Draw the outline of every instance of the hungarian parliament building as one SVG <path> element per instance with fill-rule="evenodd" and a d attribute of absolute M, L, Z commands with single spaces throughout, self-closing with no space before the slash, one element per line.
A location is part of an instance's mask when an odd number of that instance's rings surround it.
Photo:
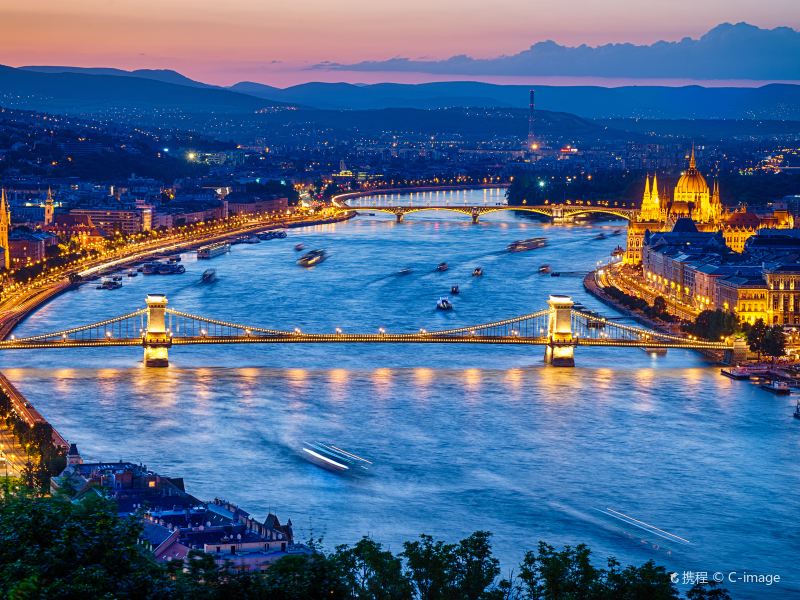
<path fill-rule="evenodd" d="M 800 325 L 800 229 L 794 229 L 794 218 L 787 210 L 775 210 L 769 215 L 760 215 L 744 210 L 727 210 L 721 202 L 719 184 L 715 181 L 712 190 L 697 167 L 693 148 L 687 170 L 678 180 L 670 200 L 665 190 L 658 190 L 657 175 L 646 179 L 640 213 L 629 224 L 627 246 L 623 261 L 629 268 L 639 270 L 649 289 L 698 311 L 719 309 L 734 312 L 740 320 L 752 323 L 759 318 L 770 324 Z"/>

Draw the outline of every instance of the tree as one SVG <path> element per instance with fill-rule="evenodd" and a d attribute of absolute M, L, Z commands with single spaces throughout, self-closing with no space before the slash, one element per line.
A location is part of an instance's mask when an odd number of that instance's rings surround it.
<path fill-rule="evenodd" d="M 754 324 L 750 325 L 745 328 L 746 335 L 750 350 L 758 353 L 759 359 L 763 353 L 773 358 L 785 355 L 786 337 L 781 326 L 777 325 L 770 326 L 766 325 L 762 319 L 758 319 Z"/>
<path fill-rule="evenodd" d="M 667 304 L 666 299 L 662 296 L 657 296 L 653 301 L 652 307 L 652 311 L 654 316 L 659 317 L 662 315 L 667 314 Z"/>
<path fill-rule="evenodd" d="M 768 356 L 775 358 L 785 355 L 786 343 L 786 337 L 781 326 L 779 325 L 774 325 L 766 330 L 761 343 L 761 351 Z"/>
<path fill-rule="evenodd" d="M 24 486 L 32 493 L 38 490 L 37 481 L 37 471 L 35 466 L 30 458 L 28 458 L 20 472 L 20 477 Z"/>
<path fill-rule="evenodd" d="M 708 583 L 703 584 L 697 583 L 687 592 L 686 596 L 688 600 L 733 600 L 726 589 L 718 587 L 717 583 L 713 581 L 709 581 Z"/>
<path fill-rule="evenodd" d="M 556 551 L 552 545 L 539 541 L 538 552 L 530 551 L 526 553 L 520 568 L 519 578 L 522 582 L 526 597 L 532 600 L 556 600 L 560 598 L 589 598 L 596 594 L 601 573 L 591 565 L 589 548 L 582 544 L 575 547 L 567 546 L 561 551 Z"/>
<path fill-rule="evenodd" d="M 34 498 L 28 493 L 12 493 L 0 500 L 0 598 L 139 598 L 156 597 L 168 587 L 163 571 L 152 559 L 138 542 L 141 529 L 140 521 L 120 518 L 113 503 L 98 497 L 90 497 L 76 504 L 59 497 Z"/>
<path fill-rule="evenodd" d="M 412 584 L 403 572 L 401 560 L 388 551 L 382 550 L 381 545 L 370 538 L 364 537 L 354 547 L 342 546 L 337 547 L 334 557 L 341 569 L 350 592 L 350 597 L 359 599 L 390 600 L 404 600 L 412 595 Z"/>
<path fill-rule="evenodd" d="M 605 576 L 605 597 L 611 599 L 621 598 L 627 600 L 677 600 L 679 596 L 677 590 L 671 580 L 670 575 L 663 566 L 657 566 L 651 559 L 639 567 L 631 565 L 622 570 L 619 569 L 619 564 L 613 557 L 609 562 L 609 568 Z"/>
<path fill-rule="evenodd" d="M 484 597 L 500 573 L 499 560 L 493 556 L 490 541 L 491 533 L 486 531 L 477 531 L 460 541 L 454 553 L 457 562 L 455 566 L 456 584 L 459 591 L 459 598 L 470 600 L 477 600 Z"/>
<path fill-rule="evenodd" d="M 420 600 L 442 600 L 451 597 L 454 584 L 452 570 L 455 557 L 455 546 L 441 541 L 434 541 L 431 536 L 422 534 L 417 541 L 403 543 L 404 550 L 402 554 L 406 564 L 407 574 Z"/>
<path fill-rule="evenodd" d="M 762 351 L 763 341 L 768 328 L 763 319 L 759 318 L 751 325 L 746 328 L 746 338 L 749 345 L 749 349 L 753 352 L 757 352 L 760 359 Z"/>
<path fill-rule="evenodd" d="M 325 598 L 333 600 L 344 599 L 348 597 L 347 588 L 343 581 L 342 575 L 338 564 L 321 552 L 315 551 L 309 554 L 294 554 L 283 557 L 270 567 L 265 576 L 267 589 L 271 600 L 304 600 L 310 598 Z"/>
<path fill-rule="evenodd" d="M 699 337 L 714 341 L 718 341 L 720 338 L 729 336 L 736 332 L 739 327 L 738 319 L 734 313 L 719 309 L 714 310 L 705 310 L 700 313 L 692 324 L 685 328 L 689 332 Z"/>

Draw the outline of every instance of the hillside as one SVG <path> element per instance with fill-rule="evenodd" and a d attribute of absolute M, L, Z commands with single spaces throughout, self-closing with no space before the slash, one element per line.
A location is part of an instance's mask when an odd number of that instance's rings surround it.
<path fill-rule="evenodd" d="M 198 113 L 251 113 L 261 108 L 277 105 L 276 101 L 266 100 L 224 89 L 211 89 L 194 87 L 139 77 L 67 72 L 40 72 L 0 66 L 0 105 L 12 108 L 49 112 L 73 114 L 99 114 L 116 111 L 149 112 L 155 110 L 167 112 Z"/>
<path fill-rule="evenodd" d="M 671 119 L 685 118 L 732 119 L 800 119 L 800 85 L 772 84 L 754 88 L 684 86 L 680 87 L 650 86 L 630 86 L 610 88 L 595 86 L 558 86 L 536 85 L 536 107 L 543 109 L 567 112 L 590 118 L 648 118 Z M 445 82 L 418 84 L 393 84 L 356 85 L 344 83 L 308 83 L 282 89 L 250 82 L 234 84 L 230 89 L 271 100 L 329 109 L 370 109 L 394 107 L 421 108 L 438 108 L 456 106 L 524 108 L 528 106 L 530 86 L 514 85 L 499 85 L 477 82 Z"/>

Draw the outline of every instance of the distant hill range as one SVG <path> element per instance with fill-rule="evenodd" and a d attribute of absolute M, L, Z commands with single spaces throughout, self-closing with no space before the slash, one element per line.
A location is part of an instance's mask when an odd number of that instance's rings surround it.
<path fill-rule="evenodd" d="M 594 86 L 536 86 L 536 108 L 572 113 L 587 118 L 649 118 L 800 119 L 800 85 L 772 84 L 757 88 L 633 86 L 610 88 Z M 342 83 L 308 83 L 282 89 L 250 82 L 234 84 L 230 89 L 275 101 L 332 109 L 372 109 L 394 107 L 422 108 L 463 107 L 494 107 L 527 108 L 530 86 L 500 85 L 476 82 L 448 82 L 417 84 L 386 84 L 357 85 Z"/>
<path fill-rule="evenodd" d="M 520 85 L 497 85 L 470 81 L 417 84 L 385 84 L 359 85 L 343 83 L 307 83 L 283 89 L 252 82 L 241 82 L 227 88 L 205 84 L 170 70 L 145 70 L 127 71 L 118 69 L 41 66 L 14 68 L 0 66 L 0 106 L 59 113 L 93 114 L 111 111 L 179 111 L 193 113 L 251 113 L 265 107 L 287 105 L 330 110 L 369 110 L 389 108 L 410 108 L 425 109 L 459 107 L 502 108 L 527 108 L 529 87 Z M 771 84 L 756 88 L 633 86 L 609 88 L 594 86 L 536 86 L 536 109 L 571 113 L 586 118 L 698 119 L 743 119 L 800 120 L 800 85 Z"/>
<path fill-rule="evenodd" d="M 58 67 L 43 71 L 41 67 L 25 69 L 0 66 L 0 106 L 55 113 L 82 114 L 96 114 L 117 111 L 126 111 L 130 113 L 160 111 L 192 113 L 251 113 L 261 108 L 274 106 L 276 102 L 202 84 L 196 85 L 188 79 L 168 71 L 141 71 L 136 74 L 109 69 L 102 73 L 93 73 L 89 70 Z"/>
<path fill-rule="evenodd" d="M 165 69 L 139 69 L 130 71 L 114 68 L 93 68 L 62 66 L 25 66 L 19 68 L 22 70 L 46 73 L 76 73 L 92 75 L 103 75 L 133 77 L 156 80 L 164 82 L 193 87 L 214 87 L 202 82 L 193 80 L 173 70 Z"/>

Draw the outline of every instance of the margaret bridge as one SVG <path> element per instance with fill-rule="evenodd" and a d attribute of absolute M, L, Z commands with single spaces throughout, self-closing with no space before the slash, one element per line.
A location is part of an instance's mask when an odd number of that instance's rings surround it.
<path fill-rule="evenodd" d="M 205 344 L 270 344 L 303 343 L 345 344 L 364 343 L 459 344 L 504 344 L 544 346 L 545 362 L 554 366 L 574 366 L 574 349 L 580 346 L 594 346 L 655 349 L 675 348 L 723 351 L 728 362 L 740 360 L 747 350 L 746 343 L 740 340 L 715 342 L 689 339 L 621 324 L 596 315 L 576 310 L 570 296 L 550 295 L 547 308 L 518 317 L 466 327 L 429 331 L 424 329 L 411 333 L 393 333 L 381 330 L 376 333 L 354 333 L 338 330 L 326 333 L 307 333 L 298 329 L 290 330 L 271 329 L 234 323 L 186 313 L 169 308 L 166 296 L 157 293 L 146 296 L 146 306 L 142 309 L 98 322 L 53 332 L 21 337 L 12 336 L 0 342 L 0 350 L 44 349 L 94 347 L 138 346 L 144 348 L 144 365 L 151 367 L 167 367 L 169 349 L 174 346 Z"/>
<path fill-rule="evenodd" d="M 527 212 L 546 216 L 557 222 L 570 221 L 579 216 L 591 214 L 606 214 L 630 221 L 636 218 L 639 208 L 630 207 L 625 203 L 599 202 L 595 204 L 588 203 L 576 204 L 509 205 L 504 203 L 490 204 L 486 203 L 480 204 L 457 203 L 439 204 L 426 203 L 395 205 L 375 199 L 372 195 L 343 200 L 339 206 L 352 210 L 388 213 L 395 215 L 397 222 L 402 222 L 406 214 L 427 211 L 446 211 L 458 213 L 471 217 L 473 223 L 478 223 L 480 216 L 503 211 Z"/>

